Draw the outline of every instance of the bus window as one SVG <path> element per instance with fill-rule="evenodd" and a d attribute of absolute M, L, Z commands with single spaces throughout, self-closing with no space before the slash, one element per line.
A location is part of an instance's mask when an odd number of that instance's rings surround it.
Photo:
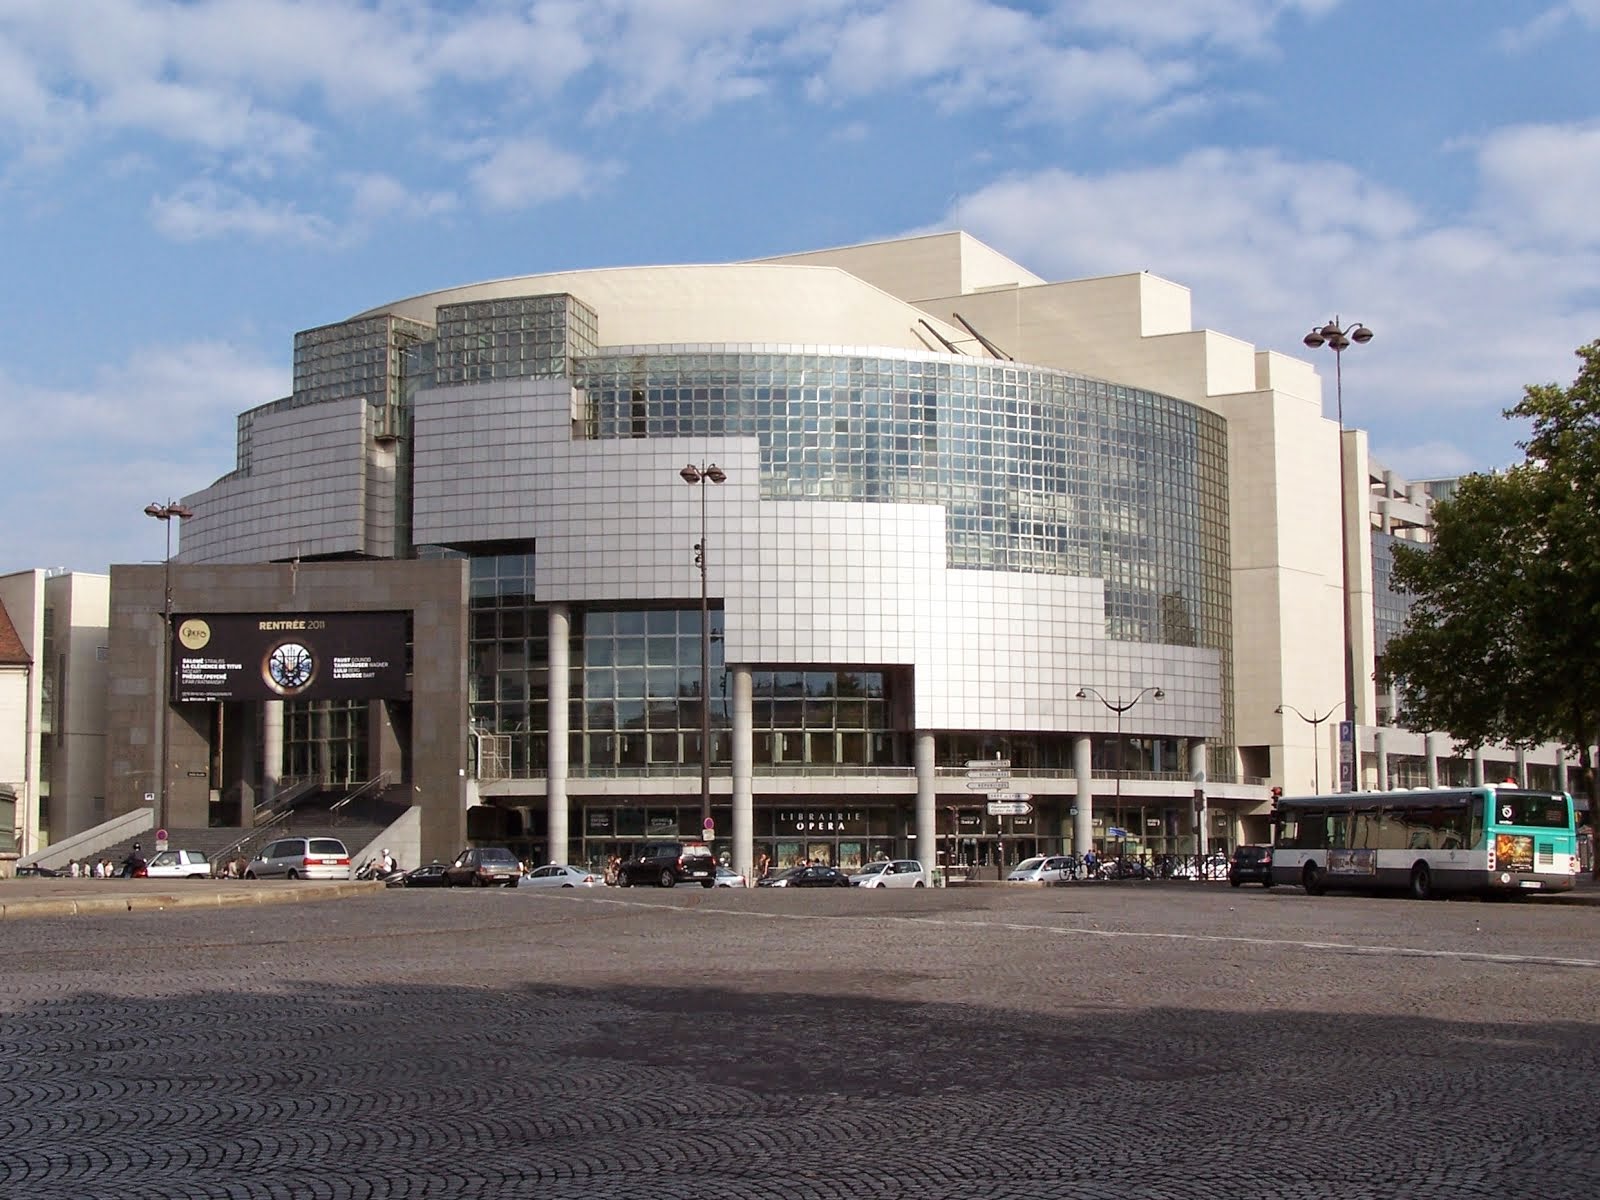
<path fill-rule="evenodd" d="M 1298 814 L 1290 812 L 1280 814 L 1277 824 L 1276 844 L 1280 847 L 1289 849 L 1300 848 L 1300 827 Z"/>
<path fill-rule="evenodd" d="M 1380 849 L 1401 850 L 1409 848 L 1409 824 L 1406 810 L 1392 808 L 1383 810 L 1379 833 L 1379 845 Z"/>
<path fill-rule="evenodd" d="M 1306 810 L 1300 814 L 1300 833 L 1298 849 L 1326 849 L 1328 844 L 1327 828 L 1328 816 L 1326 810 Z"/>
<path fill-rule="evenodd" d="M 1548 828 L 1562 828 L 1568 824 L 1566 797 L 1559 794 L 1537 794 L 1498 792 L 1495 796 L 1495 824 Z"/>
<path fill-rule="evenodd" d="M 1476 802 L 1469 805 L 1469 819 L 1468 848 L 1475 850 L 1481 850 L 1485 848 L 1485 822 L 1484 805 L 1480 802 Z"/>
<path fill-rule="evenodd" d="M 1380 811 L 1375 809 L 1356 810 L 1352 815 L 1349 847 L 1355 849 L 1377 849 L 1380 844 Z"/>
<path fill-rule="evenodd" d="M 1351 814 L 1347 809 L 1327 812 L 1325 847 L 1331 849 L 1347 849 L 1351 847 L 1350 837 L 1350 822 Z"/>
<path fill-rule="evenodd" d="M 1467 809 L 1463 806 L 1437 809 L 1433 814 L 1437 849 L 1445 850 L 1460 850 L 1468 847 L 1469 825 Z"/>

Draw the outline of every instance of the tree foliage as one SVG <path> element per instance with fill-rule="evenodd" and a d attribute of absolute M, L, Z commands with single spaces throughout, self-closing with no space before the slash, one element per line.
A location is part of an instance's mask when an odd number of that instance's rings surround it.
<path fill-rule="evenodd" d="M 1406 626 L 1384 649 L 1383 678 L 1402 692 L 1401 720 L 1411 730 L 1448 730 L 1461 748 L 1499 742 L 1525 747 L 1553 740 L 1579 756 L 1593 812 L 1600 796 L 1590 749 L 1600 728 L 1600 345 L 1599 340 L 1576 351 L 1583 364 L 1573 386 L 1527 386 L 1523 400 L 1504 415 L 1531 421 L 1524 462 L 1500 474 L 1466 476 L 1454 497 L 1435 505 L 1432 548 L 1397 547 L 1393 587 L 1414 597 Z"/>

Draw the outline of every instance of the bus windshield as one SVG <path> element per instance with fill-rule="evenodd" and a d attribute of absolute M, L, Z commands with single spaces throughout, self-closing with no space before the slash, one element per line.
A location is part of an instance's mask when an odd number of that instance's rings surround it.
<path fill-rule="evenodd" d="M 1566 798 L 1559 794 L 1498 791 L 1492 808 L 1494 824 L 1543 828 L 1564 828 L 1570 825 Z"/>

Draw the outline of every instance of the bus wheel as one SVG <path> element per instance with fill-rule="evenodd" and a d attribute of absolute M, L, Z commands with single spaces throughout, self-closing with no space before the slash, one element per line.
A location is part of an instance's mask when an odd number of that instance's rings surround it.
<path fill-rule="evenodd" d="M 1315 863 L 1309 862 L 1304 865 L 1302 876 L 1302 886 L 1308 895 L 1319 896 L 1324 893 L 1324 885 L 1319 868 Z"/>
<path fill-rule="evenodd" d="M 1411 874 L 1410 887 L 1411 895 L 1417 900 L 1427 900 L 1433 898 L 1434 894 L 1431 878 L 1431 871 L 1427 864 L 1419 863 L 1414 866 Z"/>

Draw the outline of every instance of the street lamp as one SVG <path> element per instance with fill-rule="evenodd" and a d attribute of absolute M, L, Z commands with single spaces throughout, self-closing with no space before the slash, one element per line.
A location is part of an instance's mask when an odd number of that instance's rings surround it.
<path fill-rule="evenodd" d="M 1291 704 L 1279 704 L 1274 711 L 1279 714 L 1291 712 L 1313 727 L 1314 760 L 1314 793 L 1320 795 L 1320 760 L 1321 746 L 1318 727 L 1332 716 L 1338 709 L 1336 705 L 1320 716 L 1309 716 Z"/>
<path fill-rule="evenodd" d="M 1115 808 L 1118 820 L 1122 820 L 1121 811 L 1124 743 L 1122 733 L 1122 722 L 1123 714 L 1134 707 L 1148 694 L 1158 701 L 1164 698 L 1164 691 L 1159 687 L 1152 685 L 1144 688 L 1130 700 L 1125 701 L 1119 696 L 1114 702 L 1092 687 L 1082 687 L 1076 694 L 1077 699 L 1095 698 L 1109 710 L 1115 712 L 1117 720 L 1117 744 Z"/>
<path fill-rule="evenodd" d="M 185 505 L 169 500 L 166 504 L 151 503 L 144 508 L 144 514 L 164 522 L 166 534 L 166 549 L 164 561 L 164 589 L 162 657 L 157 699 L 161 715 L 158 765 L 157 830 L 166 830 L 169 816 L 168 775 L 168 756 L 170 741 L 170 696 L 167 692 L 170 680 L 172 652 L 172 634 L 171 623 L 173 603 L 171 572 L 172 521 L 191 518 L 194 512 Z"/>
<path fill-rule="evenodd" d="M 1312 329 L 1303 339 L 1304 346 L 1314 349 L 1326 346 L 1334 352 L 1336 360 L 1336 408 L 1339 431 L 1339 480 L 1341 551 L 1341 603 L 1343 618 L 1345 720 L 1353 724 L 1357 719 L 1355 704 L 1355 665 L 1350 610 L 1349 531 L 1348 497 L 1346 483 L 1346 457 L 1342 408 L 1342 354 L 1352 343 L 1364 345 L 1375 336 L 1369 328 L 1359 323 L 1342 328 L 1337 316 L 1321 327 Z"/>
<path fill-rule="evenodd" d="M 685 483 L 700 488 L 700 541 L 694 545 L 695 562 L 700 575 L 700 657 L 701 675 L 700 686 L 701 712 L 701 812 L 703 829 L 711 827 L 710 776 L 711 732 L 709 689 L 710 667 L 710 638 L 707 578 L 707 482 L 718 485 L 726 481 L 727 475 L 714 463 L 697 466 L 690 463 L 678 473 Z"/>

